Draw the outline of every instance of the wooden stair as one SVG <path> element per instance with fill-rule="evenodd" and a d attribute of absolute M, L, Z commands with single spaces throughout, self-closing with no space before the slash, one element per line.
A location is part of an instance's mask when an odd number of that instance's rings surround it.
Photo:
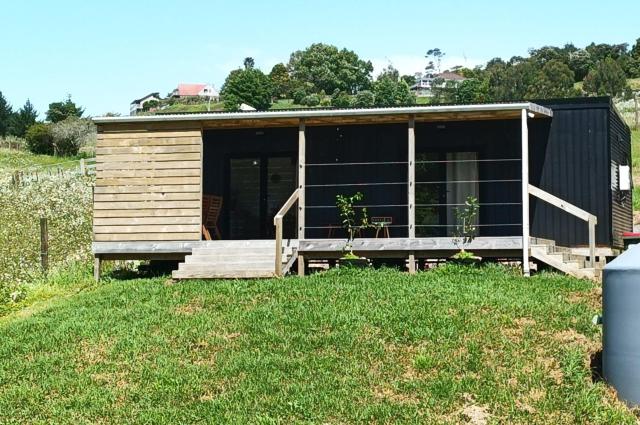
<path fill-rule="evenodd" d="M 275 276 L 276 240 L 229 240 L 223 241 L 217 240 L 215 241 L 203 241 L 201 245 L 193 248 L 191 255 L 187 255 L 184 262 L 179 264 L 178 269 L 172 272 L 172 278 L 178 279 L 270 278 Z M 297 257 L 297 249 L 289 242 L 283 246 L 282 266 L 286 273 Z"/>
<path fill-rule="evenodd" d="M 531 241 L 530 250 L 530 256 L 534 259 L 558 270 L 566 274 L 579 278 L 584 278 L 592 280 L 601 280 L 602 270 L 606 263 L 606 253 L 601 253 L 596 250 L 596 257 L 593 266 L 589 266 L 589 258 L 586 251 L 557 246 L 553 240 L 535 239 Z"/>

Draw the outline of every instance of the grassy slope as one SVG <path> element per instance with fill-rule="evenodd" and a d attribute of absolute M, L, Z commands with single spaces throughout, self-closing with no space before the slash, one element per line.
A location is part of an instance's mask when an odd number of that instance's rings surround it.
<path fill-rule="evenodd" d="M 4 148 L 0 148 L 0 174 L 10 173 L 17 170 L 26 170 L 44 166 L 49 166 L 59 164 L 64 168 L 69 168 L 78 167 L 78 163 L 79 157 L 59 157 L 47 155 L 36 155 L 26 151 L 11 150 Z"/>
<path fill-rule="evenodd" d="M 634 423 L 634 418 L 601 383 L 591 383 L 587 355 L 599 346 L 599 330 L 589 323 L 599 304 L 596 289 L 588 282 L 551 275 L 524 279 L 495 266 L 476 271 L 452 267 L 412 276 L 391 271 L 334 271 L 302 279 L 294 277 L 280 280 L 194 282 L 166 285 L 164 279 L 113 281 L 96 289 L 0 320 L 0 421 L 56 423 L 103 422 L 193 423 L 200 420 L 221 423 L 315 423 L 464 422 L 465 412 L 487 413 L 497 422 L 524 423 Z"/>

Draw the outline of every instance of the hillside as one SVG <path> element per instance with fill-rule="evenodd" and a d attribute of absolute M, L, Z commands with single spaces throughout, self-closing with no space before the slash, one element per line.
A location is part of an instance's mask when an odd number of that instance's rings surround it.
<path fill-rule="evenodd" d="M 495 266 L 472 270 L 451 266 L 413 276 L 393 271 L 332 271 L 307 277 L 267 280 L 169 283 L 162 279 L 109 280 L 97 288 L 22 311 L 0 321 L 0 422 L 33 423 L 188 423 L 213 421 L 219 423 L 482 423 L 554 423 L 633 424 L 635 418 L 602 382 L 591 382 L 590 357 L 600 345 L 600 331 L 589 321 L 599 308 L 599 290 L 591 283 L 544 273 L 527 280 L 514 271 Z"/>

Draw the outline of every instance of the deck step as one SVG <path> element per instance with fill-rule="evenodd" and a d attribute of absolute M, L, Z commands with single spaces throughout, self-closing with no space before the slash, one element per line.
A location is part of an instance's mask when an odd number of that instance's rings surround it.
<path fill-rule="evenodd" d="M 191 254 L 186 256 L 184 261 L 178 265 L 178 269 L 173 271 L 172 275 L 173 279 L 200 279 L 269 278 L 275 276 L 276 243 L 272 240 L 242 240 L 240 241 L 205 241 L 198 246 L 193 248 Z M 283 241 L 283 250 L 282 261 L 284 267 L 296 252 L 294 246 L 287 241 Z"/>
<path fill-rule="evenodd" d="M 554 241 L 536 239 L 530 246 L 530 254 L 532 258 L 566 274 L 576 277 L 594 280 L 599 280 L 606 261 L 605 257 L 597 256 L 595 261 L 593 267 L 589 267 L 588 257 L 568 248 L 557 246 Z"/>

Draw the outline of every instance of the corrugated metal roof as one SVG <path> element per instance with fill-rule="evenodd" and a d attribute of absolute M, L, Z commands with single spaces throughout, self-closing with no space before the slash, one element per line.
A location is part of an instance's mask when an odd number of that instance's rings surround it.
<path fill-rule="evenodd" d="M 552 110 L 531 102 L 515 102 L 513 103 L 498 103 L 476 104 L 444 105 L 366 108 L 316 109 L 301 109 L 268 111 L 230 112 L 217 112 L 155 115 L 115 117 L 97 117 L 93 119 L 96 124 L 109 123 L 189 121 L 243 119 L 295 118 L 329 117 L 371 116 L 410 114 L 451 113 L 473 113 L 513 111 L 525 109 L 533 113 L 549 117 L 553 116 Z"/>

